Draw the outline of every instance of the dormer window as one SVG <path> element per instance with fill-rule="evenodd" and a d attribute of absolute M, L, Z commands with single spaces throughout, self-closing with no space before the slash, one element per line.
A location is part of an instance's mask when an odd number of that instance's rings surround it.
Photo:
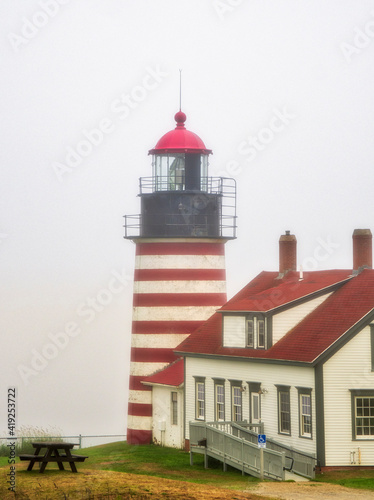
<path fill-rule="evenodd" d="M 267 328 L 267 318 L 260 314 L 252 314 L 246 318 L 246 347 L 257 349 L 263 349 L 267 348 L 267 337 L 266 332 Z"/>
<path fill-rule="evenodd" d="M 265 348 L 265 320 L 262 319 L 258 319 L 257 322 L 257 347 L 260 348 Z"/>
<path fill-rule="evenodd" d="M 236 348 L 269 349 L 272 345 L 272 316 L 259 312 L 250 313 L 232 314 L 223 314 L 223 346 Z"/>
<path fill-rule="evenodd" d="M 252 318 L 253 319 L 249 319 L 246 321 L 247 333 L 246 331 L 247 341 L 247 347 L 255 348 L 254 347 L 254 319 Z"/>

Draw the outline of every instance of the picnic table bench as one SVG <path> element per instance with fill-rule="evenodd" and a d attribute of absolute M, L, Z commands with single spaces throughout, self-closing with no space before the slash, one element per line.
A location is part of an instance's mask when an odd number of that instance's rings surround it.
<path fill-rule="evenodd" d="M 28 472 L 32 470 L 35 463 L 39 461 L 40 469 L 40 473 L 43 473 L 48 462 L 57 462 L 59 469 L 64 470 L 63 462 L 69 462 L 72 472 L 77 472 L 75 462 L 82 462 L 89 456 L 76 455 L 72 455 L 70 450 L 75 446 L 75 443 L 55 442 L 35 442 L 31 444 L 35 449 L 35 454 L 23 454 L 19 455 L 20 460 L 26 460 L 30 462 L 27 468 Z M 39 453 L 44 448 L 46 449 L 44 455 Z M 64 451 L 61 454 L 59 450 Z"/>

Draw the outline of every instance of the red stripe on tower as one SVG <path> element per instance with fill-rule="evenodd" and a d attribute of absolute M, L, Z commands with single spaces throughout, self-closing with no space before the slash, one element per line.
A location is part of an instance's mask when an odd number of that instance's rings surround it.
<path fill-rule="evenodd" d="M 179 306 L 208 306 L 213 305 L 215 306 L 220 303 L 224 303 L 226 298 L 226 293 L 172 293 L 168 294 L 162 293 L 148 293 L 138 294 L 134 293 L 133 300 L 133 307 L 153 307 L 168 306 L 172 307 Z"/>
<path fill-rule="evenodd" d="M 136 376 L 130 375 L 129 380 L 129 389 L 133 391 L 146 391 L 151 392 L 151 387 L 145 386 L 142 382 L 145 378 L 141 376 Z"/>
<path fill-rule="evenodd" d="M 195 243 L 191 242 L 187 245 L 181 245 L 177 242 L 168 243 L 164 242 L 162 243 L 138 243 L 136 250 L 136 256 L 145 255 L 220 255 L 225 256 L 224 245 L 222 242 L 216 243 L 212 248 L 211 243 Z"/>
<path fill-rule="evenodd" d="M 225 269 L 135 269 L 134 277 L 136 281 L 167 281 L 174 280 L 172 281 L 191 280 L 226 280 L 226 273 Z"/>
<path fill-rule="evenodd" d="M 152 415 L 152 406 L 150 405 L 138 403 L 129 403 L 128 407 L 129 413 L 131 410 L 131 414 L 134 416 L 147 417 L 151 417 Z"/>
<path fill-rule="evenodd" d="M 211 151 L 206 149 L 201 139 L 184 128 L 185 114 L 181 112 L 176 114 L 177 128 L 163 137 L 150 153 L 154 155 L 154 168 L 152 181 L 140 179 L 141 214 L 138 234 L 130 235 L 129 231 L 133 228 L 133 218 L 129 219 L 125 236 L 136 243 L 131 349 L 130 382 L 127 441 L 133 444 L 149 443 L 152 439 L 152 394 L 149 387 L 141 383 L 149 376 L 162 369 L 175 360 L 174 350 L 190 334 L 226 302 L 225 242 L 235 236 L 223 235 L 222 212 L 228 205 L 224 203 L 223 180 L 213 181 L 207 177 L 207 158 Z M 231 199 L 235 199 L 235 182 L 232 186 Z M 235 226 L 235 214 L 233 217 L 233 231 Z"/>
<path fill-rule="evenodd" d="M 140 348 L 132 347 L 131 352 L 131 361 L 134 362 L 159 363 L 164 363 L 168 364 L 175 361 L 176 357 L 171 349 L 150 347 L 151 348 Z"/>

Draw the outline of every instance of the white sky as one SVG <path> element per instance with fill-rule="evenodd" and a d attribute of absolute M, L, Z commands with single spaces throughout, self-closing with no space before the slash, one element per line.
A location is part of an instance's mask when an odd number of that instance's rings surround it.
<path fill-rule="evenodd" d="M 299 261 L 305 269 L 348 268 L 352 266 L 351 236 L 354 228 L 373 228 L 374 98 L 374 0 L 68 0 L 3 0 L 0 5 L 0 138 L 1 181 L 0 186 L 1 353 L 0 400 L 0 434 L 6 431 L 7 386 L 18 386 L 18 426 L 57 427 L 64 434 L 124 434 L 126 417 L 134 252 L 134 244 L 122 238 L 122 215 L 139 213 L 138 177 L 151 175 L 149 151 L 163 134 L 174 127 L 173 117 L 179 106 L 179 68 L 183 68 L 183 109 L 187 115 L 186 127 L 198 134 L 212 151 L 210 173 L 236 178 L 238 185 L 238 239 L 226 244 L 229 297 L 262 270 L 278 270 L 278 238 L 287 228 L 297 236 Z M 41 352 L 67 325 L 78 334 L 53 352 L 43 368 L 21 379 L 20 366 L 30 369 L 35 352 Z M 67 163 L 68 151 L 77 150 L 87 134 L 102 126 L 106 134 L 91 136 L 96 142 L 72 168 Z M 249 138 L 256 138 L 258 150 L 250 149 Z M 90 301 L 98 296 L 105 305 L 94 306 Z M 130 106 L 119 102 L 131 95 Z M 282 112 L 285 124 L 276 118 Z M 276 132 L 264 130 L 276 125 Z"/>

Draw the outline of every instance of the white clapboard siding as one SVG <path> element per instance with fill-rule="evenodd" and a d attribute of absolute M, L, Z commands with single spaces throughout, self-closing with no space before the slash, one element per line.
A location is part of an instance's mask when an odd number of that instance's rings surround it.
<path fill-rule="evenodd" d="M 223 322 L 223 345 L 226 347 L 246 347 L 245 330 L 245 316 L 228 315 L 224 315 Z"/>
<path fill-rule="evenodd" d="M 258 363 L 252 363 L 248 361 L 230 360 L 216 360 L 193 358 L 186 357 L 186 377 L 185 381 L 186 401 L 186 439 L 189 439 L 189 422 L 195 419 L 195 377 L 205 377 L 206 407 L 206 421 L 214 421 L 214 378 L 225 378 L 225 412 L 227 421 L 231 421 L 231 387 L 230 380 L 241 380 L 246 389 L 242 394 L 243 419 L 249 421 L 249 391 L 247 382 L 260 382 L 262 388 L 268 392 L 261 395 L 261 418 L 264 423 L 264 430 L 266 435 L 286 445 L 301 449 L 308 453 L 316 453 L 315 429 L 314 368 Z M 299 438 L 299 427 L 298 386 L 312 388 L 312 439 Z M 291 415 L 291 436 L 278 434 L 278 420 L 277 389 L 275 384 L 290 385 Z"/>
<path fill-rule="evenodd" d="M 168 387 L 154 386 L 152 390 L 153 392 L 153 398 L 152 417 L 153 421 L 152 426 L 153 443 L 161 444 L 168 447 L 181 448 L 183 444 L 183 390 L 172 387 Z M 173 392 L 177 392 L 177 424 L 172 424 L 172 414 L 171 393 Z"/>
<path fill-rule="evenodd" d="M 327 292 L 327 294 L 311 300 L 302 304 L 298 305 L 279 313 L 273 315 L 273 345 L 281 338 L 290 330 L 300 322 L 305 316 L 311 312 L 317 307 L 332 294 Z"/>
<path fill-rule="evenodd" d="M 371 370 L 370 327 L 368 326 L 359 333 L 336 353 L 332 358 L 325 363 L 323 371 L 324 381 L 325 434 L 326 438 L 326 466 L 332 465 L 337 466 L 350 465 L 350 453 L 355 451 L 357 460 L 359 447 L 361 452 L 361 465 L 374 465 L 374 440 L 352 440 L 351 394 L 350 389 L 370 389 L 374 391 L 374 374 Z"/>

